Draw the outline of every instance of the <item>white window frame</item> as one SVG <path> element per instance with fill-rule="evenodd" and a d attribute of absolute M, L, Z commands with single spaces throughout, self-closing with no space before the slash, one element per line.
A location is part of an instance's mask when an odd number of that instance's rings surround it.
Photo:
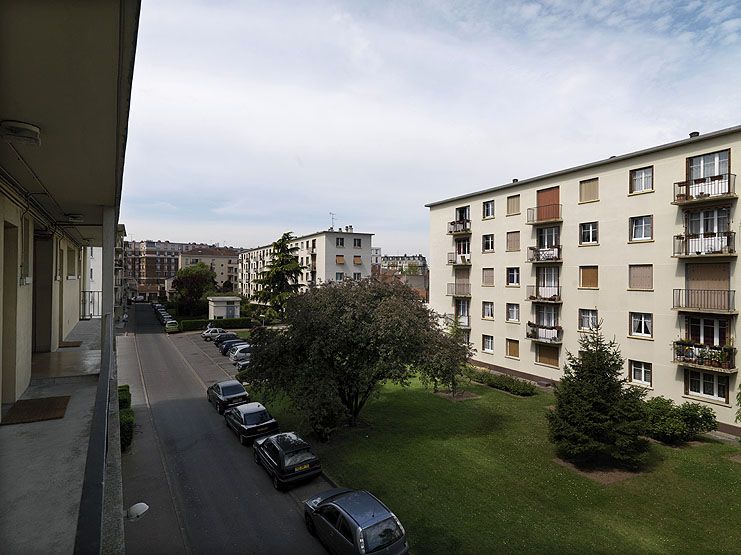
<path fill-rule="evenodd" d="M 344 272 L 336 272 L 335 276 L 335 280 L 339 282 L 344 280 Z"/>
<path fill-rule="evenodd" d="M 484 201 L 482 205 L 482 219 L 490 219 L 495 217 L 495 211 L 494 200 L 490 200 L 488 201 Z"/>
<path fill-rule="evenodd" d="M 594 221 L 592 222 L 585 222 L 579 224 L 579 245 L 591 245 L 598 244 L 599 240 L 599 221 Z M 584 241 L 585 232 L 587 232 L 590 240 Z M 588 228 L 585 226 L 591 226 Z"/>
<path fill-rule="evenodd" d="M 598 309 L 579 309 L 579 330 L 586 330 L 590 331 L 596 328 L 598 324 Z"/>
<path fill-rule="evenodd" d="M 520 322 L 520 307 L 519 303 L 506 303 L 506 322 Z M 514 318 L 510 316 L 517 316 Z"/>
<path fill-rule="evenodd" d="M 630 171 L 630 188 L 629 192 L 632 194 L 645 192 L 654 190 L 653 183 L 653 166 L 649 166 Z"/>
<path fill-rule="evenodd" d="M 506 286 L 520 286 L 520 267 L 506 267 Z"/>
<path fill-rule="evenodd" d="M 494 301 L 482 301 L 482 319 L 494 319 Z"/>
<path fill-rule="evenodd" d="M 700 179 L 729 173 L 729 149 L 697 156 L 690 157 L 688 163 L 690 179 Z M 712 165 L 712 169 L 710 172 L 706 171 Z"/>
<path fill-rule="evenodd" d="M 358 272 L 354 272 L 353 275 L 353 280 L 358 281 L 362 279 L 362 273 Z"/>
<path fill-rule="evenodd" d="M 482 334 L 482 351 L 486 353 L 494 353 L 494 337 L 486 334 Z"/>
<path fill-rule="evenodd" d="M 356 248 L 362 248 L 362 238 L 353 238 L 353 247 Z"/>
<path fill-rule="evenodd" d="M 718 394 L 719 378 L 725 376 L 712 372 L 707 372 L 691 369 L 689 369 L 688 384 L 688 395 L 690 396 L 708 399 L 726 404 L 726 395 L 722 396 Z M 699 392 L 692 389 L 692 374 L 699 374 Z M 711 378 L 713 383 L 711 394 L 706 393 L 707 378 Z M 727 380 L 726 388 L 730 388 L 730 379 Z M 731 397 L 729 391 L 729 401 Z"/>
<path fill-rule="evenodd" d="M 632 383 L 636 383 L 644 385 L 652 386 L 652 378 L 653 374 L 652 369 L 652 363 L 642 361 L 630 360 L 629 363 L 630 380 Z M 636 377 L 636 371 L 639 370 L 639 377 Z M 648 373 L 648 380 L 646 378 Z"/>
<path fill-rule="evenodd" d="M 635 337 L 644 337 L 653 338 L 653 313 L 631 312 L 629 313 L 630 321 L 630 336 Z"/>
<path fill-rule="evenodd" d="M 635 242 L 648 241 L 653 240 L 653 235 L 654 231 L 653 226 L 653 215 L 646 215 L 642 216 L 630 217 L 630 241 Z M 648 230 L 649 235 L 647 237 L 645 232 Z"/>
<path fill-rule="evenodd" d="M 336 248 L 344 248 L 344 238 L 342 237 L 336 237 Z"/>
<path fill-rule="evenodd" d="M 495 241 L 494 240 L 494 234 L 483 234 L 482 237 L 482 252 L 487 253 L 494 252 Z"/>

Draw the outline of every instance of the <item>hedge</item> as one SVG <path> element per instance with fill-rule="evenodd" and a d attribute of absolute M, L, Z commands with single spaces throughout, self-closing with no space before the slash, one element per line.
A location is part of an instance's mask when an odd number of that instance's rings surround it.
<path fill-rule="evenodd" d="M 134 424 L 135 418 L 133 409 L 127 408 L 120 411 L 119 415 L 120 425 L 120 430 L 121 450 L 124 451 L 131 445 L 133 438 Z"/>
<path fill-rule="evenodd" d="M 127 384 L 118 386 L 118 394 L 119 410 L 129 409 L 131 405 L 131 395 L 129 387 Z"/>
<path fill-rule="evenodd" d="M 243 318 L 236 318 L 212 320 L 201 319 L 195 320 L 184 320 L 179 323 L 181 331 L 192 331 L 205 329 L 210 320 L 215 327 L 227 329 L 246 328 L 252 327 L 253 319 L 245 317 Z"/>
<path fill-rule="evenodd" d="M 709 432 L 717 429 L 717 421 L 714 411 L 709 407 L 703 406 L 697 403 L 686 402 L 676 406 L 672 400 L 659 396 L 645 401 L 647 420 L 647 433 L 649 437 L 667 444 L 678 444 L 695 439 L 699 434 Z"/>
<path fill-rule="evenodd" d="M 505 391 L 520 396 L 531 396 L 536 394 L 537 390 L 535 384 L 504 374 L 496 374 L 486 371 L 477 369 L 472 367 L 468 367 L 465 373 L 469 379 L 476 381 L 493 388 Z"/>

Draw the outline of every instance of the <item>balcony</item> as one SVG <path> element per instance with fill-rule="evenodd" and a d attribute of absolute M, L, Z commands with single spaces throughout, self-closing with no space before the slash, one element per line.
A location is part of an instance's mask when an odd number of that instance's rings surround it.
<path fill-rule="evenodd" d="M 543 248 L 537 247 L 528 247 L 527 261 L 533 263 L 562 263 L 561 249 L 561 245 L 557 245 L 550 247 Z"/>
<path fill-rule="evenodd" d="M 562 343 L 563 329 L 558 325 L 551 326 L 528 321 L 527 325 L 528 327 L 526 334 L 526 337 L 536 342 L 554 345 L 559 345 Z"/>
<path fill-rule="evenodd" d="M 674 362 L 683 366 L 701 369 L 708 369 L 716 372 L 725 373 L 736 373 L 735 355 L 736 351 L 734 347 L 726 346 L 704 345 L 685 340 L 682 340 L 673 342 Z"/>
<path fill-rule="evenodd" d="M 549 204 L 551 205 L 546 205 L 529 208 L 527 210 L 527 215 L 526 224 L 535 225 L 547 223 L 562 222 L 562 204 Z"/>
<path fill-rule="evenodd" d="M 462 235 L 471 233 L 471 220 L 456 220 L 448 223 L 448 234 L 455 235 Z"/>
<path fill-rule="evenodd" d="M 680 205 L 694 204 L 706 202 L 721 198 L 737 198 L 735 192 L 735 174 L 727 173 L 703 178 L 686 180 L 682 182 L 678 182 L 674 184 L 674 200 L 671 204 Z"/>
<path fill-rule="evenodd" d="M 454 252 L 449 252 L 447 255 L 447 264 L 455 266 L 467 266 L 471 265 L 471 257 L 470 253 L 464 254 L 458 254 Z"/>
<path fill-rule="evenodd" d="M 466 297 L 471 297 L 471 287 L 470 283 L 447 283 L 447 296 Z"/>
<path fill-rule="evenodd" d="M 716 257 L 720 257 L 737 256 L 735 248 L 735 232 L 731 231 L 725 231 L 721 232 L 713 232 L 698 234 L 689 234 L 675 235 L 673 243 L 673 256 L 679 258 Z"/>
<path fill-rule="evenodd" d="M 459 328 L 469 329 L 470 327 L 470 315 L 457 315 L 459 316 L 454 316 L 454 320 L 457 321 L 457 324 Z"/>
<path fill-rule="evenodd" d="M 562 303 L 561 294 L 561 286 L 550 286 L 528 285 L 527 288 L 527 297 L 526 299 L 534 302 L 553 303 Z"/>
<path fill-rule="evenodd" d="M 673 289 L 673 309 L 688 312 L 729 313 L 735 313 L 735 290 L 681 289 Z"/>

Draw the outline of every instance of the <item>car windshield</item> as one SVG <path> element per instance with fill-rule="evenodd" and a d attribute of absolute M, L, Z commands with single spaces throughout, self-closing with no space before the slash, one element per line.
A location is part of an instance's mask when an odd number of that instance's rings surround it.
<path fill-rule="evenodd" d="M 402 537 L 402 532 L 394 518 L 390 518 L 370 526 L 363 531 L 364 536 L 366 553 L 370 553 L 381 549 L 390 545 Z"/>
<path fill-rule="evenodd" d="M 228 385 L 222 386 L 222 393 L 226 396 L 240 394 L 244 394 L 245 390 L 243 386 L 238 384 L 234 384 L 232 385 Z"/>
<path fill-rule="evenodd" d="M 244 415 L 244 421 L 246 425 L 258 425 L 268 421 L 272 418 L 266 410 L 256 412 L 252 413 L 248 413 Z"/>
<path fill-rule="evenodd" d="M 314 459 L 315 455 L 311 452 L 312 451 L 308 448 L 288 453 L 285 457 L 285 465 L 286 467 L 298 465 L 300 464 Z"/>

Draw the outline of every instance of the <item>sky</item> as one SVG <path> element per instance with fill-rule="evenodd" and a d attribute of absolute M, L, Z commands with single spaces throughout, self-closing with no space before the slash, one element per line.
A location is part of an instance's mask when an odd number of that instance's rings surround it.
<path fill-rule="evenodd" d="M 142 6 L 133 86 L 120 221 L 126 224 L 130 239 L 208 242 L 247 248 L 270 243 L 287 230 L 299 235 L 329 228 L 333 212 L 336 226 L 354 225 L 355 231 L 374 233 L 373 245 L 382 247 L 384 254 L 428 253 L 428 211 L 426 203 L 681 139 L 693 130 L 703 133 L 741 124 L 741 4 L 736 0 L 543 0 L 534 2 L 450 0 L 261 1 L 146 0 Z"/>

